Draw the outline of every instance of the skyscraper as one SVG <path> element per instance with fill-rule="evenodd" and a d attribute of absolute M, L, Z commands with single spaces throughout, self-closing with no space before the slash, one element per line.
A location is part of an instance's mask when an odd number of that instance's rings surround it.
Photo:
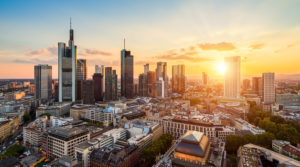
<path fill-rule="evenodd" d="M 256 93 L 260 96 L 262 96 L 262 92 L 263 88 L 261 87 L 263 87 L 262 82 L 262 77 L 253 77 L 252 80 L 252 90 L 256 92 L 254 93 Z"/>
<path fill-rule="evenodd" d="M 165 62 L 157 62 L 156 75 L 156 81 L 159 81 L 160 78 L 162 78 L 164 85 L 164 96 L 167 96 L 168 92 L 168 83 L 167 68 L 167 63 Z"/>
<path fill-rule="evenodd" d="M 248 79 L 244 79 L 243 81 L 243 85 L 242 85 L 244 90 L 246 90 L 250 89 L 250 80 Z"/>
<path fill-rule="evenodd" d="M 224 78 L 224 96 L 226 97 L 239 98 L 240 96 L 240 57 L 238 56 L 234 56 L 230 57 L 226 57 L 224 58 L 226 66 L 226 70 Z"/>
<path fill-rule="evenodd" d="M 143 97 L 147 96 L 148 86 L 147 79 L 147 75 L 146 75 L 143 73 L 139 75 L 139 79 L 138 90 L 138 95 Z"/>
<path fill-rule="evenodd" d="M 263 94 L 263 100 L 264 104 L 271 104 L 275 103 L 275 74 L 273 73 L 263 73 L 262 76 L 263 93 L 262 96 Z"/>
<path fill-rule="evenodd" d="M 77 59 L 77 68 L 76 79 L 79 80 L 87 80 L 87 60 L 85 59 Z"/>
<path fill-rule="evenodd" d="M 115 69 L 114 71 L 113 69 L 112 74 L 112 100 L 117 100 L 118 98 L 118 90 L 117 92 L 118 88 L 117 81 L 118 81 L 118 77 Z M 133 95 L 133 92 L 132 93 Z"/>
<path fill-rule="evenodd" d="M 145 64 L 144 67 L 144 73 L 146 76 L 149 71 L 149 64 Z"/>
<path fill-rule="evenodd" d="M 112 67 L 105 67 L 105 86 L 106 84 L 105 89 L 105 99 L 106 101 L 113 100 L 117 100 L 117 77 L 116 70 L 112 70 Z"/>
<path fill-rule="evenodd" d="M 155 73 L 154 71 L 149 71 L 147 74 L 147 96 L 154 97 L 154 89 L 156 80 Z"/>
<path fill-rule="evenodd" d="M 185 66 L 183 65 L 173 65 L 172 68 L 172 92 L 175 93 L 175 92 L 178 93 L 184 93 L 185 91 Z"/>
<path fill-rule="evenodd" d="M 58 69 L 59 89 L 59 102 L 68 101 L 70 101 L 75 102 L 76 98 L 76 83 L 77 63 L 77 47 L 74 43 L 73 29 L 71 27 L 71 22 L 70 25 L 70 33 L 69 46 L 66 46 L 66 44 L 62 42 L 58 42 Z"/>
<path fill-rule="evenodd" d="M 105 90 L 105 69 L 104 65 L 100 65 L 99 67 L 99 65 L 95 65 L 95 73 L 98 73 L 102 74 L 103 78 L 102 81 L 103 82 L 102 85 L 102 91 L 104 94 Z"/>
<path fill-rule="evenodd" d="M 134 80 L 133 82 L 134 76 L 134 65 L 133 63 L 134 59 L 129 50 L 128 52 L 125 48 L 125 40 L 124 43 L 124 48 L 121 52 L 121 96 L 128 98 L 133 98 L 134 86 Z"/>
<path fill-rule="evenodd" d="M 207 85 L 208 83 L 208 77 L 206 73 L 204 72 L 202 72 L 202 83 L 203 85 Z"/>
<path fill-rule="evenodd" d="M 94 95 L 95 101 L 102 101 L 103 99 L 103 75 L 100 73 L 96 73 L 93 75 L 94 89 Z"/>
<path fill-rule="evenodd" d="M 82 102 L 84 104 L 93 104 L 95 103 L 94 92 L 94 81 L 92 80 L 82 80 L 82 90 L 81 88 Z"/>
<path fill-rule="evenodd" d="M 37 100 L 41 102 L 39 103 L 45 103 L 50 101 L 52 94 L 52 66 L 46 65 L 36 65 L 34 68 L 34 72 L 35 90 L 35 99 L 37 102 Z"/>

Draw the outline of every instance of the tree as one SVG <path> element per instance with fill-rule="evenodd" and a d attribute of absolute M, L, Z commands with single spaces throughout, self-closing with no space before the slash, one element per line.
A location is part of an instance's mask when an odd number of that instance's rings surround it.
<path fill-rule="evenodd" d="M 6 158 L 13 157 L 17 157 L 24 152 L 25 148 L 25 147 L 22 146 L 17 144 L 13 144 L 15 145 L 10 146 L 3 155 L 0 156 L 1 159 Z"/>
<path fill-rule="evenodd" d="M 23 117 L 24 122 L 26 123 L 26 122 L 30 121 L 30 117 L 31 118 L 29 114 L 25 114 Z"/>

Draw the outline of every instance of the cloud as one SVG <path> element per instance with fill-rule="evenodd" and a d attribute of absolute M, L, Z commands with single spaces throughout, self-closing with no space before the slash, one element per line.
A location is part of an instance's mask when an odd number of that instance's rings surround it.
<path fill-rule="evenodd" d="M 254 50 L 261 49 L 266 45 L 262 43 L 257 43 L 259 44 L 254 44 L 250 46 L 249 47 Z"/>
<path fill-rule="evenodd" d="M 94 49 L 87 48 L 83 49 L 80 53 L 81 55 L 88 56 L 98 55 L 107 56 L 111 56 L 112 54 L 113 53 L 106 52 L 99 49 Z"/>
<path fill-rule="evenodd" d="M 31 50 L 27 51 L 25 54 L 30 57 L 34 57 L 47 56 L 57 56 L 58 52 L 57 54 L 58 51 L 57 46 L 49 46 L 51 47 L 41 49 Z"/>
<path fill-rule="evenodd" d="M 173 61 L 181 60 L 185 61 L 196 62 L 211 61 L 211 59 L 203 57 L 199 57 L 197 51 L 188 51 L 190 52 L 178 53 L 172 53 L 166 54 L 159 56 L 153 57 L 159 60 L 175 60 Z"/>
<path fill-rule="evenodd" d="M 236 49 L 236 48 L 232 43 L 228 42 L 221 42 L 219 43 L 204 43 L 198 44 L 198 47 L 202 49 L 203 50 L 209 50 L 224 51 L 231 51 Z"/>
<path fill-rule="evenodd" d="M 57 64 L 57 59 L 41 60 L 43 59 L 35 58 L 31 58 L 29 59 L 14 59 L 12 62 L 20 64 Z"/>
<path fill-rule="evenodd" d="M 289 44 L 288 43 L 287 48 L 290 48 L 296 46 L 296 43 L 291 43 L 293 44 Z"/>

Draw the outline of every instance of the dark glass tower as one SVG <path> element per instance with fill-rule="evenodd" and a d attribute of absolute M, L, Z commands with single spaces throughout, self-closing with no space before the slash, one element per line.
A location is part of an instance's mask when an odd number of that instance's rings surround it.
<path fill-rule="evenodd" d="M 126 50 L 125 48 L 125 44 L 124 43 L 124 48 L 121 52 L 121 96 L 124 97 L 129 98 L 133 98 L 134 86 L 134 80 L 133 82 L 134 76 L 134 65 L 133 63 L 134 59 L 132 54 L 131 56 L 131 52 Z"/>

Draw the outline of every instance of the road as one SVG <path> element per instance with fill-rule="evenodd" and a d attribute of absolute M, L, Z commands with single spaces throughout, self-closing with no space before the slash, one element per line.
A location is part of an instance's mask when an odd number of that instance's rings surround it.
<path fill-rule="evenodd" d="M 152 167 L 159 167 L 162 163 L 166 162 L 167 163 L 170 158 L 171 153 L 172 154 L 179 142 L 179 140 L 174 140 L 174 143 L 173 144 L 163 156 L 163 158 L 155 165 Z"/>

